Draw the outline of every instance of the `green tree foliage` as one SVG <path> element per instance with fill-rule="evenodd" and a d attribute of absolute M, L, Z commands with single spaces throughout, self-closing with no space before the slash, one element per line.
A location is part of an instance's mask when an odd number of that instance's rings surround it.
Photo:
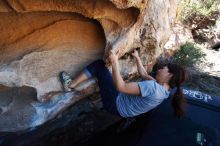
<path fill-rule="evenodd" d="M 197 62 L 202 60 L 206 56 L 205 53 L 202 52 L 200 48 L 193 43 L 191 43 L 187 42 L 186 44 L 182 45 L 178 51 L 177 51 L 173 57 L 174 61 L 180 64 L 181 65 L 189 67 L 195 65 Z"/>
<path fill-rule="evenodd" d="M 220 10 L 220 0 L 182 0 L 180 6 L 180 12 L 177 17 L 179 20 L 183 21 L 192 15 L 197 15 L 210 16 L 213 12 L 218 11 Z"/>

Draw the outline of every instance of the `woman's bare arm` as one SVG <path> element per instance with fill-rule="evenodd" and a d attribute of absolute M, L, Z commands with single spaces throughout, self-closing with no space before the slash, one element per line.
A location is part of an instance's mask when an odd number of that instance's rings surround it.
<path fill-rule="evenodd" d="M 141 61 L 140 57 L 138 56 L 138 52 L 135 50 L 132 54 L 136 59 L 138 72 L 143 79 L 148 80 L 155 80 L 153 77 L 148 74 L 146 70 Z"/>
<path fill-rule="evenodd" d="M 121 76 L 119 69 L 118 57 L 112 52 L 111 53 L 109 57 L 110 61 L 111 61 L 112 69 L 112 75 L 113 81 L 117 90 L 121 92 L 134 95 L 139 95 L 137 96 L 141 95 L 140 90 L 140 89 L 137 82 L 134 82 L 126 83 Z"/>

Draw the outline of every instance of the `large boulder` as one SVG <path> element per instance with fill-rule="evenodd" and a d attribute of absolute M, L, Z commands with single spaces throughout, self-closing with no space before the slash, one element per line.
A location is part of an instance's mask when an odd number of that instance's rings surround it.
<path fill-rule="evenodd" d="M 105 60 L 108 54 L 109 50 L 115 51 L 120 57 L 121 74 L 128 79 L 133 74 L 137 72 L 135 63 L 129 54 L 135 48 L 140 48 L 140 55 L 144 64 L 149 61 L 153 61 L 163 52 L 163 48 L 170 35 L 172 25 L 175 19 L 178 4 L 179 0 L 135 0 L 137 1 L 124 0 L 68 0 L 0 0 L 0 55 L 0 84 L 13 88 L 27 86 L 36 90 L 36 96 L 38 101 L 42 101 L 49 96 L 56 99 L 59 95 L 60 99 L 73 100 L 75 93 L 69 94 L 60 93 L 61 89 L 60 83 L 57 77 L 58 73 L 62 70 L 68 71 L 73 77 L 88 64 L 94 60 L 101 58 Z M 14 131 L 41 124 L 52 118 L 71 104 L 66 104 L 66 102 L 55 102 L 63 105 L 58 109 L 56 104 L 51 110 L 47 110 L 49 106 L 40 106 L 52 113 L 48 113 L 42 119 L 35 122 L 29 120 L 27 125 L 27 121 L 19 122 L 19 126 L 10 128 L 10 124 L 6 126 L 1 123 L 6 123 L 7 121 L 0 123 L 0 131 Z M 2 109 L 8 107 L 6 111 L 0 113 L 1 120 L 7 116 L 9 121 L 13 115 L 7 114 L 14 109 L 9 102 L 5 105 L 0 107 Z M 37 106 L 30 101 L 30 106 L 25 110 L 33 109 L 29 116 L 34 117 L 40 114 L 36 109 Z M 18 101 L 16 107 L 24 107 Z M 38 103 L 42 105 L 47 103 Z"/>

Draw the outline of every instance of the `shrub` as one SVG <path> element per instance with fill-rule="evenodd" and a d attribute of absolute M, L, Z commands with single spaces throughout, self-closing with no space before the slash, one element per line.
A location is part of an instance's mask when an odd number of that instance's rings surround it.
<path fill-rule="evenodd" d="M 180 6 L 179 11 L 180 11 L 177 17 L 179 20 L 183 21 L 192 15 L 197 15 L 210 16 L 213 12 L 218 11 L 219 11 L 220 7 L 220 1 L 218 0 L 182 0 Z"/>
<path fill-rule="evenodd" d="M 179 50 L 175 53 L 173 57 L 174 61 L 175 62 L 181 65 L 185 66 L 190 67 L 196 64 L 197 62 L 203 60 L 206 55 L 202 52 L 200 48 L 193 43 L 191 43 L 187 42 L 187 43 L 181 46 Z"/>

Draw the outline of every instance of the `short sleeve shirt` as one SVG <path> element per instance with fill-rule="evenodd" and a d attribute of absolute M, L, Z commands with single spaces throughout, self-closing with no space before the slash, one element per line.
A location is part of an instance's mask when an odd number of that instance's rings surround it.
<path fill-rule="evenodd" d="M 116 104 L 119 114 L 123 117 L 131 117 L 139 115 L 143 113 L 145 113 L 159 105 L 164 99 L 168 98 L 169 94 L 169 90 L 168 92 L 163 86 L 159 84 L 154 80 L 148 80 L 144 81 L 138 82 L 138 85 L 140 89 L 141 95 L 142 96 L 138 96 L 122 93 L 120 92 L 116 100 Z"/>

